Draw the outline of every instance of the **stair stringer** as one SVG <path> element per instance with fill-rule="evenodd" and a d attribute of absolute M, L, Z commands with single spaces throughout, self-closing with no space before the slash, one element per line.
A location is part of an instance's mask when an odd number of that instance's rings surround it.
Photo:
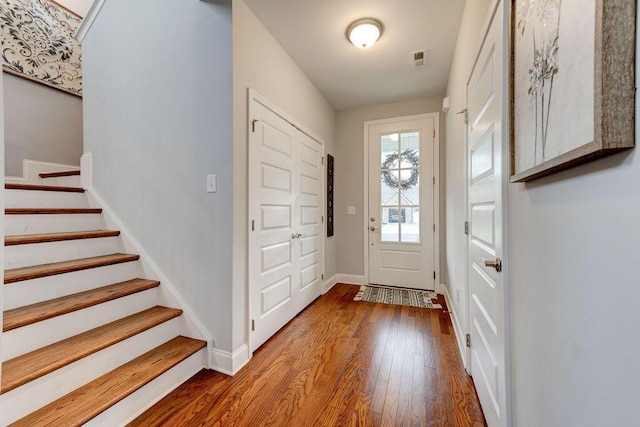
<path fill-rule="evenodd" d="M 86 191 L 90 205 L 103 208 L 102 215 L 108 229 L 115 229 L 120 230 L 120 237 L 125 249 L 128 253 L 136 253 L 141 257 L 138 261 L 141 265 L 147 279 L 159 281 L 158 304 L 180 309 L 184 312 L 180 318 L 181 325 L 180 330 L 181 335 L 205 341 L 207 346 L 206 368 L 217 370 L 212 355 L 214 351 L 213 338 L 169 279 L 158 266 L 115 213 L 91 185 Z"/>

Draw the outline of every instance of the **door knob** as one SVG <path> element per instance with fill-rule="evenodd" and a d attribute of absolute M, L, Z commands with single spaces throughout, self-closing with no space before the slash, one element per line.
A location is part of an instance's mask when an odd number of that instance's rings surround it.
<path fill-rule="evenodd" d="M 501 272 L 502 270 L 502 261 L 501 259 L 497 257 L 494 261 L 485 260 L 485 266 L 488 267 L 493 267 L 497 272 Z"/>
<path fill-rule="evenodd" d="M 291 234 L 291 238 L 294 239 L 302 237 L 302 233 L 296 232 Z"/>
<path fill-rule="evenodd" d="M 370 220 L 371 222 L 375 222 L 375 218 L 373 217 L 371 217 Z"/>
<path fill-rule="evenodd" d="M 373 232 L 377 231 L 377 228 L 373 226 L 372 226 L 368 229 L 371 229 L 369 230 Z"/>

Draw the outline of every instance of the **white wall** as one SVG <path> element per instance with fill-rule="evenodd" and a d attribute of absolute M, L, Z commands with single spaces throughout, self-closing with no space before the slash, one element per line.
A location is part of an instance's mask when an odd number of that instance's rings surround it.
<path fill-rule="evenodd" d="M 640 152 L 635 149 L 526 184 L 511 184 L 509 193 L 511 281 L 511 331 L 514 404 L 514 425 L 519 427 L 610 426 L 629 426 L 638 424 L 638 401 L 640 379 L 638 334 L 640 290 L 640 250 L 635 246 L 640 239 Z M 636 142 L 640 134 L 638 102 L 636 112 Z M 640 55 L 636 52 L 636 69 L 640 71 Z"/>
<path fill-rule="evenodd" d="M 4 87 L 3 82 L 5 73 L 0 73 L 0 161 L 4 161 L 5 130 L 4 105 Z M 1 251 L 0 256 L 0 271 L 4 277 L 4 251 Z M 3 286 L 0 290 L 0 312 L 3 312 L 4 288 Z M 4 191 L 2 191 L 0 195 L 0 210 L 4 212 Z M 4 230 L 4 215 L 0 215 L 0 229 Z M 2 339 L 0 339 L 0 355 L 2 355 Z M 2 325 L 2 319 L 0 319 L 0 330 Z M 0 380 L 2 373 L 0 368 L 0 370 Z"/>
<path fill-rule="evenodd" d="M 82 117 L 82 98 L 61 91 L 8 73 L 3 73 L 4 77 L 3 81 L 5 110 L 5 176 L 22 176 L 23 159 L 27 159 L 72 165 L 78 165 L 83 148 L 82 135 L 83 130 Z"/>
<path fill-rule="evenodd" d="M 232 293 L 232 156 L 232 21 L 230 0 L 198 1 L 163 0 L 161 8 L 155 0 L 108 0 L 83 41 L 85 152 L 93 152 L 94 187 L 174 285 L 212 335 L 216 349 L 231 351 Z M 218 193 L 206 193 L 206 174 L 217 173 Z"/>
<path fill-rule="evenodd" d="M 454 306 L 448 308 L 454 312 L 454 321 L 457 321 L 457 327 L 466 328 L 466 279 L 467 239 L 464 233 L 464 223 L 467 218 L 465 196 L 466 192 L 465 181 L 466 132 L 463 114 L 455 114 L 466 107 L 466 83 L 479 47 L 482 28 L 491 0 L 466 1 L 460 29 L 457 40 L 447 87 L 447 94 L 450 98 L 450 109 L 446 116 L 446 128 L 447 136 L 445 152 L 446 162 L 446 249 L 443 261 L 445 274 L 443 276 Z M 463 336 L 467 331 L 461 331 Z"/>
<path fill-rule="evenodd" d="M 246 342 L 246 291 L 247 281 L 246 248 L 248 226 L 247 207 L 247 133 L 247 87 L 253 89 L 293 117 L 325 141 L 325 153 L 336 154 L 336 146 L 334 140 L 335 112 L 329 103 L 265 28 L 242 0 L 233 0 L 234 85 L 234 149 L 233 153 L 234 169 L 234 193 L 233 216 L 234 220 L 233 279 L 234 323 L 233 340 L 234 350 Z M 336 246 L 335 237 L 325 239 L 325 279 L 336 273 Z"/>
<path fill-rule="evenodd" d="M 337 237 L 337 271 L 341 274 L 364 276 L 364 242 L 366 225 L 363 220 L 364 164 L 364 121 L 383 119 L 427 113 L 440 112 L 442 104 L 442 97 L 432 97 L 361 107 L 339 111 L 336 120 L 336 135 L 337 153 L 335 161 L 335 206 L 334 211 L 335 233 Z M 442 144 L 444 140 L 444 129 L 441 123 L 440 131 L 441 151 L 441 175 L 444 164 Z M 356 215 L 347 215 L 347 206 L 356 206 Z M 444 219 L 444 201 L 441 201 L 441 219 Z M 444 235 L 441 233 L 441 241 L 444 245 Z M 443 186 L 440 193 L 444 195 Z"/>

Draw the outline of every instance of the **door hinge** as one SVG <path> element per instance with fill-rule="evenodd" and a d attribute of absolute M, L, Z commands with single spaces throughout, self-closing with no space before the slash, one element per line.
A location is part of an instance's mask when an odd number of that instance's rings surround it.
<path fill-rule="evenodd" d="M 251 231 L 255 231 L 255 220 L 252 220 L 251 223 Z"/>
<path fill-rule="evenodd" d="M 256 320 L 252 319 L 251 324 L 251 330 L 254 331 L 255 331 L 255 321 Z"/>
<path fill-rule="evenodd" d="M 436 136 L 436 132 L 434 128 L 433 130 L 433 138 L 437 137 Z"/>
<path fill-rule="evenodd" d="M 465 235 L 469 235 L 469 222 L 467 221 L 465 221 L 464 225 L 464 229 Z"/>
<path fill-rule="evenodd" d="M 324 274 L 321 274 L 321 279 L 324 280 Z"/>
<path fill-rule="evenodd" d="M 471 339 L 470 334 L 466 334 L 466 347 L 471 347 Z"/>
<path fill-rule="evenodd" d="M 434 233 L 436 230 L 436 226 L 437 225 L 433 224 L 433 229 Z"/>
<path fill-rule="evenodd" d="M 436 271 L 433 271 L 433 277 L 435 281 L 436 278 Z"/>
<path fill-rule="evenodd" d="M 434 175 L 433 180 L 433 185 L 437 184 L 436 183 L 436 179 Z"/>
<path fill-rule="evenodd" d="M 252 125 L 252 132 L 255 132 L 255 124 L 258 120 L 257 119 L 253 119 L 251 123 Z"/>
<path fill-rule="evenodd" d="M 321 159 L 321 164 L 324 165 L 324 161 L 325 157 L 323 156 Z"/>
<path fill-rule="evenodd" d="M 321 216 L 321 223 L 324 223 L 324 216 Z"/>

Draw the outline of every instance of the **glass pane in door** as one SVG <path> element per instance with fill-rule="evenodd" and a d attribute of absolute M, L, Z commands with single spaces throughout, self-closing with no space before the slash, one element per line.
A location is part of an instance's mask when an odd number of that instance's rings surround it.
<path fill-rule="evenodd" d="M 399 242 L 400 230 L 398 220 L 398 208 L 383 207 L 381 210 L 381 217 L 380 242 Z"/>
<path fill-rule="evenodd" d="M 420 207 L 402 207 L 401 210 L 402 213 L 401 218 L 401 241 L 408 243 L 420 243 L 420 224 L 419 219 Z"/>

